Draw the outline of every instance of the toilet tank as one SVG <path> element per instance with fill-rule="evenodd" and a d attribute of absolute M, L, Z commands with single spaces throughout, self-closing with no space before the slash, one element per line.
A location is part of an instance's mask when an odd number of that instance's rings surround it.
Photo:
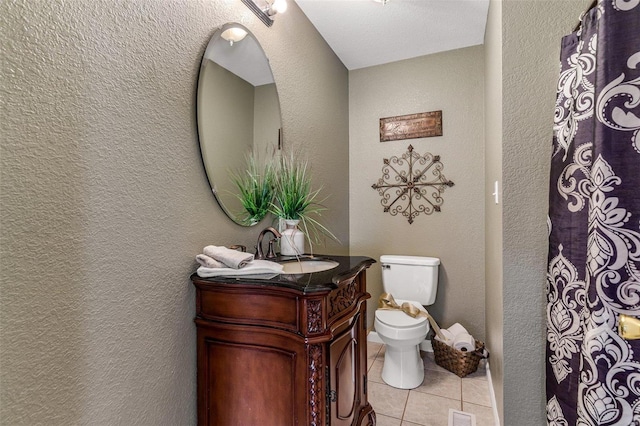
<path fill-rule="evenodd" d="M 382 269 L 382 279 L 384 291 L 391 294 L 396 299 L 402 299 L 415 301 L 425 306 L 431 305 L 435 302 L 438 280 L 438 270 L 440 262 L 439 258 L 415 256 L 384 255 L 380 257 Z"/>

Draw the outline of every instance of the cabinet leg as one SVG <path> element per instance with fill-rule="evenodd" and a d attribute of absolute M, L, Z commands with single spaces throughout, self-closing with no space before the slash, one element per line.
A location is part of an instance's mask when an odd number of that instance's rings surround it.
<path fill-rule="evenodd" d="M 362 408 L 357 419 L 354 423 L 355 426 L 376 426 L 376 416 L 374 411 L 371 405 L 368 404 Z"/>

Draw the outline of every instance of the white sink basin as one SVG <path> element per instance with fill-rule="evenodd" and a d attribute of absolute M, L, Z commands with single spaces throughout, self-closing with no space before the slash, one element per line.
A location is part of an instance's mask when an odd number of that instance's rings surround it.
<path fill-rule="evenodd" d="M 323 271 L 332 269 L 338 266 L 340 263 L 334 261 L 328 260 L 318 260 L 304 259 L 306 260 L 295 261 L 291 261 L 283 263 L 282 264 L 284 268 L 282 274 L 298 274 L 311 273 Z"/>

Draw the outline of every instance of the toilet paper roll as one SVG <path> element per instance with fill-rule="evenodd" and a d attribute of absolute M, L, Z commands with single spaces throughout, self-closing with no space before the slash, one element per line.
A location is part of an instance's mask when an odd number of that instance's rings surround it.
<path fill-rule="evenodd" d="M 453 342 L 453 347 L 459 350 L 471 352 L 471 351 L 475 350 L 475 342 L 474 337 L 467 333 L 461 333 L 456 335 Z"/>
<path fill-rule="evenodd" d="M 459 323 L 455 323 L 446 330 L 454 337 L 460 334 L 469 334 L 467 330 L 460 324 Z"/>
<path fill-rule="evenodd" d="M 446 329 L 441 329 L 442 334 L 445 338 L 443 341 L 437 334 L 434 338 L 444 343 L 449 346 L 452 346 L 455 336 L 452 334 Z"/>

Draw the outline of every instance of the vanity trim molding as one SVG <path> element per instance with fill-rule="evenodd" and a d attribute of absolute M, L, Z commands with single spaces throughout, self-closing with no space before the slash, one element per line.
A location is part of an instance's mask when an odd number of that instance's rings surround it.
<path fill-rule="evenodd" d="M 307 332 L 310 334 L 318 333 L 323 331 L 325 327 L 322 320 L 323 318 L 323 303 L 322 299 L 313 299 L 307 300 L 306 307 L 307 317 L 306 315 L 307 323 Z"/>
<path fill-rule="evenodd" d="M 322 395 L 324 394 L 323 389 L 323 358 L 322 360 L 323 350 L 322 345 L 318 344 L 312 344 L 314 345 L 309 345 L 307 351 L 309 355 L 309 386 L 310 426 L 320 426 L 322 423 Z"/>

